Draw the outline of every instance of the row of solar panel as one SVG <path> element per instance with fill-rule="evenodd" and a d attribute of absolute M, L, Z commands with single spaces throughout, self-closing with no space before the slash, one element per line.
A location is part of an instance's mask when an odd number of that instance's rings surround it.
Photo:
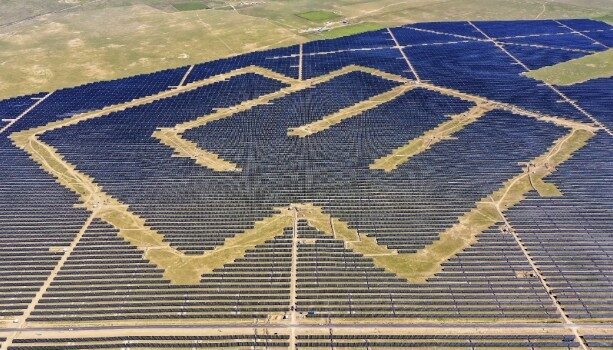
<path fill-rule="evenodd" d="M 492 335 L 444 335 L 435 334 L 429 335 L 389 334 L 371 335 L 335 334 L 321 334 L 297 335 L 297 348 L 366 348 L 370 349 L 387 348 L 423 348 L 427 347 L 448 348 L 506 348 L 529 349 L 539 348 L 564 349 L 573 349 L 578 348 L 579 344 L 573 335 L 548 335 L 526 334 Z M 110 349 L 149 348 L 153 349 L 164 348 L 222 348 L 226 347 L 239 348 L 266 348 L 271 349 L 288 347 L 289 339 L 287 335 L 246 334 L 240 335 L 206 336 L 128 336 L 73 338 L 29 338 L 15 339 L 9 350 L 22 349 Z M 584 339 L 591 348 L 604 348 L 611 345 L 611 337 L 599 335 L 584 335 Z"/>

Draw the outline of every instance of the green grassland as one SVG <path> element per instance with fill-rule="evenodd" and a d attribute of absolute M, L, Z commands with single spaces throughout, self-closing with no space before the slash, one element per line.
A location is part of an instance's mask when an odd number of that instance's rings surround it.
<path fill-rule="evenodd" d="M 196 2 L 191 2 L 177 3 L 172 5 L 178 10 L 181 11 L 189 11 L 207 9 L 209 8 L 206 4 L 200 1 Z"/>
<path fill-rule="evenodd" d="M 597 17 L 595 19 L 606 22 L 610 24 L 613 24 L 613 15 L 603 15 L 605 16 Z"/>
<path fill-rule="evenodd" d="M 111 79 L 168 68 L 192 64 L 261 49 L 290 45 L 315 39 L 332 38 L 390 26 L 413 22 L 441 20 L 596 17 L 610 19 L 613 12 L 604 2 L 597 0 L 556 0 L 544 3 L 540 0 L 413 0 L 402 2 L 395 0 L 303 0 L 285 1 L 277 0 L 261 1 L 119 0 L 9 0 L 0 2 L 0 98 L 72 86 L 92 81 Z M 340 16 L 329 24 L 314 22 L 313 18 L 323 19 L 332 13 Z M 295 14 L 311 13 L 311 19 L 301 17 Z"/>
<path fill-rule="evenodd" d="M 539 69 L 528 72 L 526 76 L 553 84 L 558 85 L 570 85 L 586 81 L 592 79 L 613 76 L 613 48 L 608 50 L 589 55 L 550 66 L 543 67 Z"/>
<path fill-rule="evenodd" d="M 313 40 L 328 39 L 351 35 L 384 28 L 384 26 L 380 24 L 369 22 L 363 22 L 361 23 L 353 24 L 334 28 L 315 33 L 308 34 L 308 38 Z"/>
<path fill-rule="evenodd" d="M 333 12 L 327 11 L 318 10 L 314 11 L 310 11 L 299 13 L 298 12 L 297 16 L 308 20 L 313 22 L 317 22 L 319 23 L 328 21 L 341 18 L 342 17 Z"/>

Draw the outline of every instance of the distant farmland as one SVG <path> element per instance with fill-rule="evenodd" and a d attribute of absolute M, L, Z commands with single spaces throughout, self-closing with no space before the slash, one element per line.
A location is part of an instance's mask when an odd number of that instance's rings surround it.
<path fill-rule="evenodd" d="M 597 20 L 564 20 L 449 22 L 419 23 L 236 56 L 152 73 L 0 101 L 0 192 L 0 349 L 197 348 L 283 349 L 396 348 L 610 348 L 613 315 L 611 273 L 613 248 L 613 79 L 602 69 L 571 84 L 558 85 L 526 76 L 544 67 L 568 69 L 569 61 L 607 55 L 613 42 L 613 27 Z M 304 16 L 325 21 L 325 13 Z"/>

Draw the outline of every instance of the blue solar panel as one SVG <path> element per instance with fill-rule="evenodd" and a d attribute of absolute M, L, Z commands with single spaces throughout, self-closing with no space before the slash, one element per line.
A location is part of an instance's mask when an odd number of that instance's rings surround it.
<path fill-rule="evenodd" d="M 558 20 L 562 23 L 572 28 L 577 31 L 588 31 L 609 30 L 613 30 L 613 26 L 601 21 L 598 21 L 590 19 L 570 19 L 566 20 Z"/>
<path fill-rule="evenodd" d="M 322 75 L 349 65 L 359 65 L 377 69 L 409 78 L 414 78 L 407 64 L 399 50 L 395 48 L 389 48 L 385 49 L 373 49 L 350 51 L 344 51 L 335 53 L 303 55 L 303 78 L 307 79 L 313 77 Z"/>
<path fill-rule="evenodd" d="M 560 48 L 575 49 L 593 51 L 599 51 L 606 50 L 606 48 L 596 43 L 592 40 L 576 33 L 572 33 L 570 34 L 562 34 L 544 35 L 505 39 L 501 40 L 502 42 L 511 43 L 537 45 L 548 46 L 554 48 Z"/>
<path fill-rule="evenodd" d="M 402 253 L 413 253 L 438 239 L 440 233 L 457 224 L 459 218 L 524 169 L 524 163 L 544 153 L 570 129 L 538 119 L 514 114 L 507 109 L 493 109 L 443 140 L 424 138 L 428 148 L 388 172 L 370 168 L 373 162 L 474 106 L 472 102 L 407 82 L 406 91 L 304 138 L 288 135 L 288 129 L 313 122 L 399 87 L 402 83 L 357 70 L 314 84 L 296 83 L 296 91 L 237 112 L 182 132 L 181 137 L 240 166 L 241 172 L 217 172 L 187 157 L 182 157 L 151 135 L 159 128 L 166 128 L 287 88 L 289 84 L 251 73 L 215 82 L 40 134 L 38 138 L 56 148 L 59 154 L 164 237 L 164 241 L 185 254 L 199 254 L 217 247 L 287 204 L 311 202 L 384 246 Z M 300 61 L 298 46 L 256 52 L 195 65 L 189 73 L 186 67 L 56 91 L 0 137 L 0 209 L 0 233 L 10 239 L 0 243 L 2 273 L 22 294 L 0 294 L 0 315 L 18 315 L 45 279 L 61 254 L 50 251 L 69 244 L 89 216 L 74 193 L 61 186 L 4 135 L 79 113 L 166 91 L 184 79 L 189 83 L 254 64 L 297 79 L 302 61 L 302 79 L 318 77 L 347 66 L 358 64 L 415 80 L 403 51 L 423 81 L 556 116 L 592 122 L 547 85 L 524 76 L 525 65 L 532 69 L 579 57 L 605 48 L 551 20 L 476 23 L 485 31 L 502 39 L 503 45 L 521 64 L 467 22 L 423 23 L 391 29 L 404 48 L 400 52 L 387 29 L 306 44 Z M 477 242 L 443 263 L 443 270 L 419 284 L 408 283 L 334 237 L 299 227 L 297 307 L 311 316 L 450 318 L 560 319 L 558 311 L 513 236 L 495 226 L 477 237 Z M 143 252 L 122 238 L 103 217 L 94 219 L 30 317 L 30 321 L 204 318 L 261 318 L 288 311 L 292 229 L 247 252 L 244 256 L 202 277 L 200 284 L 173 286 L 161 268 L 143 258 Z M 611 138 L 603 130 L 545 179 L 561 189 L 562 197 L 545 198 L 532 191 L 506 214 L 570 318 L 597 318 L 613 314 L 607 299 L 611 286 L 606 269 L 610 266 L 611 210 Z M 608 127 L 612 127 L 613 78 L 603 78 L 558 88 Z M 608 25 L 590 20 L 570 20 L 562 22 L 606 43 L 611 32 Z M 13 118 L 35 103 L 40 94 L 0 101 L 0 116 Z M 13 251 L 28 266 L 12 280 L 16 269 L 12 264 Z M 577 346 L 574 337 L 554 336 L 569 346 Z M 515 340 L 536 348 L 540 339 L 527 340 Z M 22 247 L 35 247 L 36 260 Z"/>
<path fill-rule="evenodd" d="M 473 22 L 475 25 L 489 36 L 495 38 L 543 34 L 566 33 L 573 32 L 552 20 L 519 20 L 517 21 L 485 21 Z"/>
<path fill-rule="evenodd" d="M 424 23 L 417 23 L 405 26 L 406 27 L 410 27 L 435 31 L 463 36 L 466 36 L 479 39 L 486 39 L 486 37 L 467 22 L 428 22 Z"/>
<path fill-rule="evenodd" d="M 505 49 L 507 50 L 517 58 L 530 69 L 533 70 L 543 67 L 548 66 L 589 55 L 589 53 L 584 52 L 555 49 L 542 48 L 530 46 L 508 45 L 504 45 Z"/>
<path fill-rule="evenodd" d="M 37 99 L 43 97 L 47 93 L 41 93 L 29 95 L 16 97 L 3 100 L 0 100 L 0 119 L 5 119 L 14 118 L 18 116 L 26 110 L 35 103 L 36 103 Z"/>
<path fill-rule="evenodd" d="M 126 102 L 136 98 L 152 95 L 178 84 L 187 70 L 187 66 L 179 68 L 114 80 L 86 84 L 77 87 L 58 90 L 53 93 L 11 128 L 11 130 L 16 131 L 45 124 L 51 121 L 63 119 L 77 113 L 95 110 L 111 105 Z"/>
<path fill-rule="evenodd" d="M 334 39 L 313 41 L 304 44 L 303 49 L 303 53 L 326 52 L 359 48 L 367 48 L 390 47 L 394 46 L 394 42 L 386 29 L 385 29 Z"/>
<path fill-rule="evenodd" d="M 525 71 L 521 66 L 492 43 L 488 42 L 471 42 L 450 45 L 430 46 L 419 46 L 404 48 L 421 78 L 431 81 L 436 84 L 450 87 L 496 100 L 515 104 L 526 108 L 569 118 L 590 122 L 587 118 L 568 103 L 560 102 L 561 98 L 555 92 L 538 81 L 520 75 Z"/>
<path fill-rule="evenodd" d="M 413 29 L 409 27 L 400 27 L 391 29 L 401 46 L 402 45 L 416 45 L 434 43 L 438 43 L 455 42 L 465 40 L 474 40 L 472 39 L 460 38 L 455 36 L 444 34 L 440 34 Z"/>
<path fill-rule="evenodd" d="M 569 98 L 577 100 L 579 104 L 598 120 L 606 125 L 609 129 L 613 129 L 613 78 L 600 78 L 568 86 L 560 86 L 559 89 L 565 93 Z"/>
<path fill-rule="evenodd" d="M 246 54 L 199 64 L 195 65 L 186 80 L 186 83 L 192 82 L 208 78 L 212 76 L 228 72 L 236 69 L 254 65 L 264 67 L 285 75 L 296 78 L 298 77 L 298 57 L 299 49 L 297 45 L 288 47 L 255 52 Z"/>

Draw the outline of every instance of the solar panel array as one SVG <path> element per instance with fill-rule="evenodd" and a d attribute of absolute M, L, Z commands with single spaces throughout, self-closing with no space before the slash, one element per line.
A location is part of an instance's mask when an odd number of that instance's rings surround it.
<path fill-rule="evenodd" d="M 509 221 L 531 253 L 539 268 L 568 315 L 576 319 L 610 319 L 613 315 L 613 282 L 612 278 L 613 268 L 613 189 L 610 179 L 613 174 L 613 139 L 609 136 L 601 133 L 588 145 L 576 153 L 571 161 L 560 166 L 557 172 L 550 176 L 550 180 L 558 185 L 564 196 L 556 198 L 542 198 L 532 192 L 525 201 L 509 211 Z"/>
<path fill-rule="evenodd" d="M 613 347 L 613 336 L 609 335 L 584 335 L 583 338 L 585 339 L 588 346 L 593 349 L 608 348 L 610 348 L 609 349 Z"/>
<path fill-rule="evenodd" d="M 609 78 L 599 78 L 568 86 L 564 86 L 560 88 L 566 95 L 573 99 L 580 101 L 582 106 L 593 115 L 599 116 L 599 120 L 610 129 L 613 128 L 613 113 L 610 107 L 613 100 L 613 79 Z"/>
<path fill-rule="evenodd" d="M 0 217 L 2 221 L 0 228 L 1 235 L 0 244 L 0 316 L 9 319 L 20 316 L 34 297 L 62 255 L 62 249 L 68 245 L 81 228 L 88 215 L 84 209 L 73 207 L 79 198 L 68 190 L 60 186 L 46 173 L 30 160 L 26 154 L 13 147 L 5 136 L 0 139 L 2 164 L 11 164 L 0 168 Z"/>
<path fill-rule="evenodd" d="M 167 241 L 186 252 L 196 254 L 222 244 L 225 238 L 241 232 L 255 221 L 272 213 L 272 208 L 259 209 L 247 198 L 240 200 L 230 200 L 248 196 L 242 189 L 234 184 L 236 174 L 219 174 L 200 166 L 189 159 L 172 157 L 172 150 L 150 136 L 156 128 L 173 125 L 207 114 L 218 108 L 227 107 L 281 88 L 284 84 L 255 74 L 239 75 L 226 81 L 201 87 L 189 92 L 141 106 L 113 113 L 103 118 L 97 118 L 43 134 L 42 139 L 57 148 L 64 157 L 83 171 L 89 174 L 110 194 L 122 201 L 130 204 L 133 211 L 147 219 L 150 226 L 164 233 Z M 198 192 L 205 196 L 198 199 Z M 211 188 L 217 189 L 212 194 Z"/>
<path fill-rule="evenodd" d="M 30 317 L 31 321 L 93 321 L 195 319 L 212 319 L 216 318 L 231 319 L 266 319 L 270 314 L 287 312 L 289 297 L 291 246 L 286 235 L 273 240 L 249 252 L 242 258 L 204 277 L 200 284 L 183 286 L 171 284 L 162 277 L 162 270 L 142 259 L 142 253 L 117 236 L 117 231 L 109 225 L 96 220 L 90 227 Z"/>
<path fill-rule="evenodd" d="M 359 335 L 353 334 L 305 334 L 297 336 L 297 349 L 324 349 L 355 348 L 359 349 L 412 348 L 463 349 L 486 348 L 500 348 L 533 349 L 537 348 L 558 349 L 574 349 L 579 345 L 572 335 L 511 334 L 507 335 L 476 335 L 402 334 Z M 229 335 L 206 336 L 105 336 L 78 338 L 23 338 L 14 340 L 11 350 L 46 350 L 55 349 L 59 350 L 80 349 L 136 349 L 140 348 L 157 349 L 177 348 L 182 349 L 211 348 L 256 349 L 282 349 L 288 347 L 288 336 L 268 334 L 237 334 Z M 606 337 L 592 336 L 595 346 L 606 343 Z"/>
<path fill-rule="evenodd" d="M 412 322 L 427 320 L 518 321 L 535 322 L 610 321 L 613 317 L 613 258 L 612 139 L 608 130 L 612 125 L 611 96 L 613 78 L 602 78 L 566 87 L 554 87 L 523 76 L 525 71 L 604 51 L 613 43 L 613 27 L 594 20 L 540 20 L 501 22 L 441 22 L 413 24 L 335 39 L 264 51 L 159 72 L 0 101 L 0 240 L 0 322 L 11 323 L 27 315 L 28 322 L 131 322 L 213 320 L 224 322 L 271 319 L 286 320 L 295 309 L 301 319 L 402 319 Z M 116 227 L 90 213 L 73 194 L 6 136 L 86 112 L 166 92 L 168 96 L 39 133 L 38 139 L 57 150 L 60 157 L 164 236 L 164 243 L 190 257 L 209 252 L 292 203 L 311 203 L 398 254 L 412 254 L 433 243 L 463 215 L 522 170 L 525 163 L 546 152 L 556 140 L 570 133 L 570 128 L 497 107 L 451 136 L 434 144 L 390 172 L 370 169 L 372 162 L 476 105 L 474 101 L 423 86 L 408 88 L 396 97 L 304 138 L 288 135 L 288 130 L 311 123 L 401 86 L 401 79 L 424 82 L 591 126 L 603 125 L 597 135 L 545 179 L 559 187 L 562 197 L 540 197 L 534 190 L 506 213 L 512 233 L 500 221 L 479 235 L 474 243 L 444 262 L 440 271 L 421 283 L 408 282 L 375 263 L 374 257 L 355 252 L 340 238 L 317 229 L 301 218 L 295 235 L 292 227 L 189 285 L 172 284 L 161 267 L 143 258 L 144 252 L 123 239 Z M 330 334 L 298 334 L 297 348 L 518 347 L 576 348 L 581 340 L 572 335 L 376 335 Z M 12 339 L 11 349 L 60 349 L 124 347 L 288 347 L 288 337 L 250 334 L 216 338 L 119 337 L 111 339 Z M 322 77 L 353 64 L 385 72 L 349 71 L 224 118 L 197 125 L 181 133 L 182 138 L 241 167 L 241 172 L 219 172 L 200 165 L 188 157 L 177 157 L 172 149 L 152 137 L 152 133 L 289 88 L 288 82 Z M 203 84 L 208 79 L 249 66 L 258 66 L 296 80 L 279 79 L 259 73 L 245 73 Z M 607 347 L 611 339 L 597 334 L 584 337 L 591 347 Z"/>
<path fill-rule="evenodd" d="M 17 117 L 24 112 L 36 102 L 36 100 L 47 94 L 45 93 L 39 93 L 35 94 L 10 98 L 0 101 L 0 110 L 1 112 L 0 117 L 3 119 L 11 119 Z"/>
<path fill-rule="evenodd" d="M 554 320 L 559 316 L 537 278 L 532 277 L 526 278 L 517 276 L 517 272 L 531 270 L 513 237 L 496 229 L 487 230 L 478 243 L 444 264 L 443 271 L 424 284 L 412 285 L 381 268 L 376 267 L 370 259 L 345 248 L 344 242 L 325 235 L 309 226 L 306 221 L 298 221 L 298 238 L 305 241 L 299 245 L 298 282 L 298 310 L 309 317 L 342 318 L 359 318 L 370 317 L 430 319 L 511 319 Z"/>
<path fill-rule="evenodd" d="M 235 335 L 195 336 L 110 336 L 75 338 L 51 338 L 15 339 L 9 350 L 65 350 L 88 349 L 166 349 L 170 348 L 177 349 L 215 348 L 246 349 L 286 349 L 288 345 L 288 335 L 247 334 L 237 334 Z"/>
<path fill-rule="evenodd" d="M 574 340 L 574 336 L 564 335 L 530 335 L 526 334 L 516 335 L 420 335 L 395 334 L 375 335 L 334 334 L 330 335 L 312 335 L 298 336 L 297 348 L 304 349 L 358 348 L 365 349 L 383 349 L 387 348 L 402 349 L 425 348 L 448 349 L 508 348 L 525 349 L 572 349 L 577 348 L 579 344 Z"/>

